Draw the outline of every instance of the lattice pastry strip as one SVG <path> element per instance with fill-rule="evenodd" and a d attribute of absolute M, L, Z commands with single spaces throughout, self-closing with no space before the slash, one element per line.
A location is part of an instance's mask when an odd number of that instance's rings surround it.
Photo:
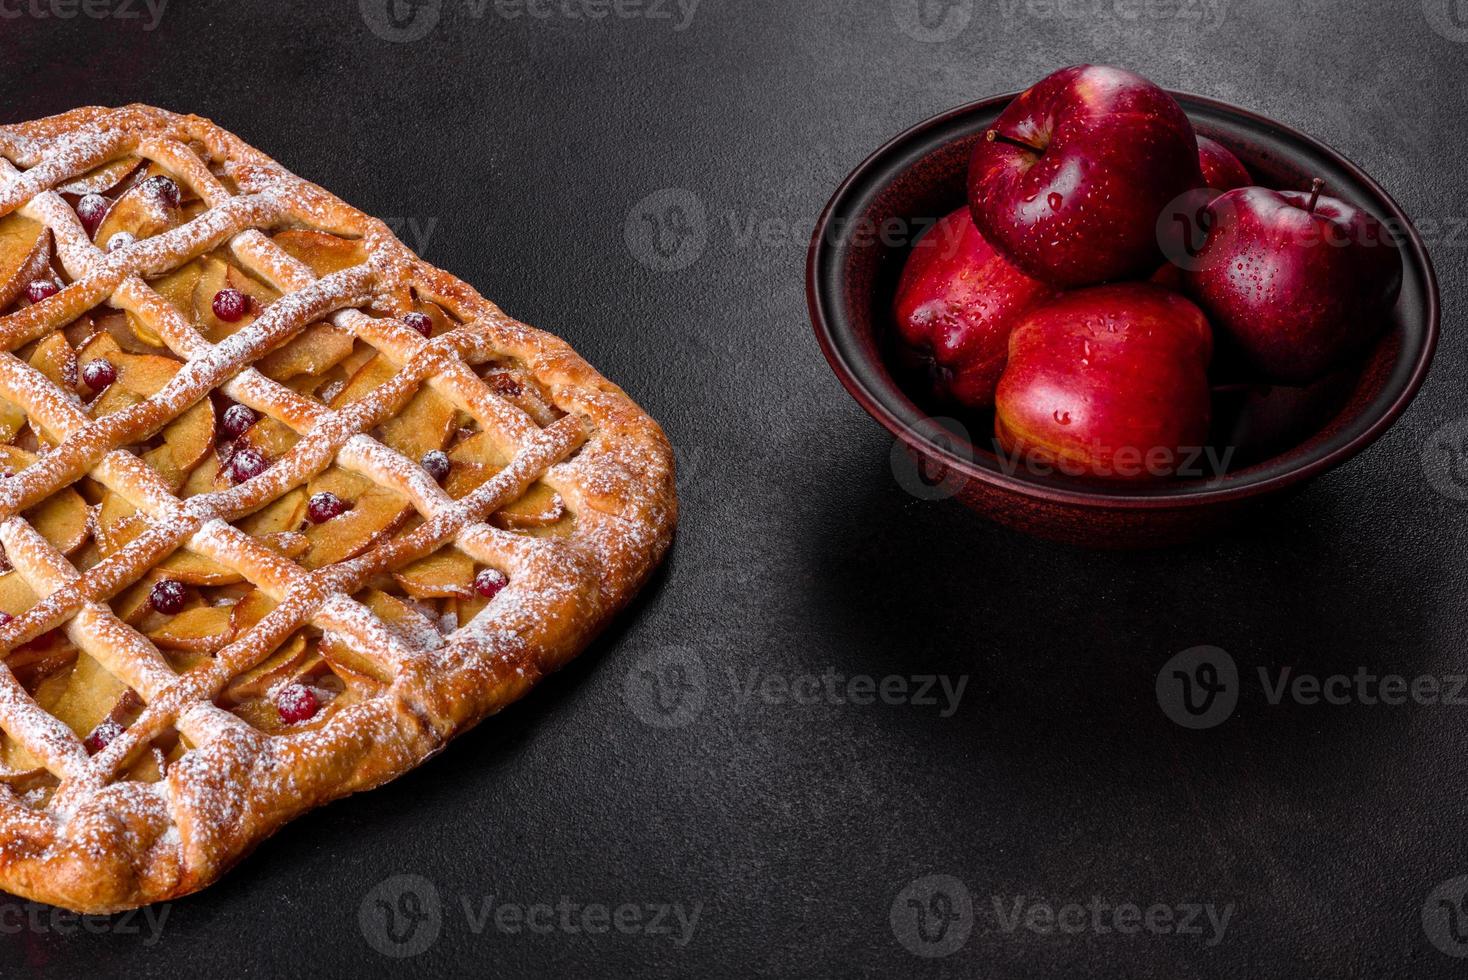
<path fill-rule="evenodd" d="M 0 280 L 7 276 L 3 223 L 14 213 L 44 229 L 36 249 L 54 247 L 68 279 L 0 317 L 0 395 L 23 412 L 40 455 L 0 485 L 0 539 L 12 552 L 17 576 L 44 597 L 0 628 L 0 651 L 58 628 L 137 699 L 137 716 L 94 756 L 9 669 L 0 665 L 0 729 L 62 781 L 51 795 L 21 797 L 0 782 L 0 886 L 90 912 L 182 895 L 205 885 L 256 842 L 299 812 L 403 772 L 575 654 L 644 581 L 669 543 L 676 512 L 670 450 L 657 426 L 559 340 L 512 321 L 463 283 L 417 260 L 388 230 L 206 121 L 137 106 L 119 110 L 87 109 L 0 130 Z M 174 430 L 216 393 L 229 396 L 293 435 L 272 467 L 181 500 L 150 464 L 124 448 Z M 401 501 L 414 520 L 309 571 L 230 523 L 271 511 L 336 469 Z M 164 573 L 180 545 L 241 584 L 223 602 L 233 621 L 246 598 L 259 593 L 270 603 L 178 674 L 154 642 L 109 607 Z M 91 418 L 65 384 L 68 342 L 101 303 L 181 361 L 160 384 Z M 260 722 L 215 705 L 248 676 L 293 664 L 305 628 L 347 661 L 307 659 L 349 687 L 319 723 Z M 273 291 L 250 321 L 210 339 L 147 281 L 223 255 Z M 352 346 L 347 364 L 389 366 L 365 388 L 376 396 L 327 407 L 259 369 L 266 354 L 304 341 L 307 326 L 327 322 Z M 441 487 L 446 460 L 429 471 L 372 432 L 424 398 L 438 398 L 464 422 L 450 441 L 472 472 Z M 136 510 L 133 537 L 66 561 L 85 540 L 44 534 L 47 509 L 78 480 Z M 113 194 L 108 214 L 143 192 L 180 194 L 173 179 L 197 196 L 186 212 L 105 253 L 94 245 L 80 195 Z M 425 597 L 452 585 L 466 561 L 487 565 L 488 601 L 444 600 L 454 612 L 425 617 Z M 172 727 L 188 739 L 142 783 L 132 762 Z M 352 260 L 317 269 L 283 245 L 290 233 Z M 556 535 L 538 538 L 485 523 L 513 505 Z M 425 341 L 422 321 L 424 305 L 456 320 Z M 536 487 L 558 495 L 544 517 L 530 503 Z M 406 602 L 379 591 L 392 581 L 417 589 Z M 9 416 L 0 404 L 0 453 Z"/>

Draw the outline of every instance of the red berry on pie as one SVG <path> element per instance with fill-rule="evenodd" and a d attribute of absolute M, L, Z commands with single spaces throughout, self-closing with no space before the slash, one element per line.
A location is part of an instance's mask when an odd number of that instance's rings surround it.
<path fill-rule="evenodd" d="M 336 495 L 328 491 L 324 491 L 313 495 L 308 501 L 307 516 L 309 521 L 313 524 L 321 524 L 338 516 L 347 509 L 346 503 Z"/>
<path fill-rule="evenodd" d="M 110 253 L 133 244 L 137 241 L 136 236 L 129 232 L 122 231 L 116 233 L 110 237 L 105 246 L 105 250 Z"/>
<path fill-rule="evenodd" d="M 245 316 L 249 308 L 249 300 L 241 291 L 231 288 L 225 288 L 216 293 L 212 301 L 212 309 L 216 317 L 225 322 L 233 323 L 238 321 Z"/>
<path fill-rule="evenodd" d="M 501 572 L 495 569 L 484 569 L 477 574 L 474 580 L 475 591 L 481 596 L 487 598 L 492 598 L 500 592 L 508 583 L 507 577 Z"/>
<path fill-rule="evenodd" d="M 108 200 L 100 194 L 92 193 L 80 198 L 75 207 L 76 212 L 84 228 L 90 236 L 95 234 L 110 207 Z"/>
<path fill-rule="evenodd" d="M 514 398 L 522 395 L 522 385 L 508 373 L 502 371 L 492 373 L 486 376 L 486 380 L 492 390 L 499 395 L 509 398 Z"/>
<path fill-rule="evenodd" d="M 60 286 L 52 280 L 38 279 L 29 283 L 26 288 L 27 299 L 33 304 L 38 304 L 60 292 Z"/>
<path fill-rule="evenodd" d="M 104 749 L 124 731 L 123 726 L 111 719 L 104 719 L 85 740 L 84 744 L 89 753 L 95 755 Z"/>
<path fill-rule="evenodd" d="M 243 448 L 234 453 L 229 464 L 232 477 L 236 483 L 242 483 L 259 475 L 264 472 L 268 465 L 264 456 L 258 451 L 248 448 Z"/>
<path fill-rule="evenodd" d="M 164 579 L 156 582 L 150 591 L 149 600 L 155 610 L 166 615 L 175 615 L 182 612 L 187 600 L 187 591 L 182 582 Z"/>
<path fill-rule="evenodd" d="M 168 207 L 175 208 L 179 206 L 181 199 L 179 187 L 172 179 L 164 175 L 155 175 L 144 180 L 141 185 L 145 193 L 153 195 L 162 203 Z"/>
<path fill-rule="evenodd" d="M 256 422 L 258 417 L 254 411 L 242 404 L 233 404 L 223 414 L 221 424 L 223 431 L 232 438 L 238 438 Z"/>
<path fill-rule="evenodd" d="M 411 312 L 404 315 L 402 319 L 405 324 L 425 337 L 430 337 L 433 327 L 433 320 L 425 314 L 418 312 Z"/>
<path fill-rule="evenodd" d="M 422 466 L 434 480 L 441 483 L 448 476 L 451 466 L 451 462 L 447 454 L 439 450 L 434 450 L 423 456 L 421 462 Z"/>
<path fill-rule="evenodd" d="M 94 392 L 98 392 L 105 388 L 116 380 L 117 372 L 116 367 L 108 360 L 99 358 L 88 362 L 82 369 L 81 378 L 84 384 Z"/>
<path fill-rule="evenodd" d="M 4 611 L 0 611 L 0 627 L 7 625 L 14 620 L 14 615 Z"/>
<path fill-rule="evenodd" d="M 291 684 L 283 687 L 276 693 L 276 705 L 281 719 L 289 725 L 308 720 L 316 715 L 320 708 L 320 703 L 314 691 L 301 684 Z"/>

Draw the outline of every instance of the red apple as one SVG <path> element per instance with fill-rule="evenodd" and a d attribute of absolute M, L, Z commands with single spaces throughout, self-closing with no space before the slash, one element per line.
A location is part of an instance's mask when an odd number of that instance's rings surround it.
<path fill-rule="evenodd" d="M 1204 186 L 1220 194 L 1235 189 L 1251 185 L 1253 181 L 1247 169 L 1235 154 L 1220 143 L 1208 137 L 1199 135 L 1197 139 L 1202 177 Z"/>
<path fill-rule="evenodd" d="M 1147 275 L 1163 257 L 1156 228 L 1164 206 L 1202 185 L 1197 141 L 1188 118 L 1169 94 L 1140 75 L 1112 67 L 1082 65 L 1059 70 L 1015 98 L 974 152 L 969 168 L 969 201 L 977 228 L 1008 258 L 1030 275 L 1060 288 Z"/>
<path fill-rule="evenodd" d="M 1008 364 L 996 392 L 996 432 L 1002 448 L 1013 460 L 1032 467 L 1053 467 L 1067 474 L 1126 479 L 1167 475 L 1192 460 L 1205 443 L 1209 431 L 1210 393 L 1207 371 L 1213 348 L 1210 327 L 1202 312 L 1185 297 L 1150 283 L 1125 283 L 1066 292 L 1029 310 L 1012 329 Z"/>
<path fill-rule="evenodd" d="M 975 408 L 992 407 L 995 387 L 1006 362 L 1010 328 L 1016 316 L 1039 299 L 1049 295 L 1050 290 L 1006 261 L 976 230 L 966 207 L 939 221 L 915 244 L 902 274 L 894 309 L 900 336 L 911 352 L 927 367 L 937 397 Z"/>
<path fill-rule="evenodd" d="M 1310 192 L 1273 190 L 1259 187 L 1238 188 L 1219 197 L 1208 206 L 1208 236 L 1184 275 L 1187 290 L 1206 310 L 1214 326 L 1261 380 L 1303 385 L 1320 378 L 1360 352 L 1385 331 L 1402 282 L 1402 261 L 1394 239 L 1374 216 L 1341 200 L 1319 195 L 1322 182 L 1316 181 Z"/>

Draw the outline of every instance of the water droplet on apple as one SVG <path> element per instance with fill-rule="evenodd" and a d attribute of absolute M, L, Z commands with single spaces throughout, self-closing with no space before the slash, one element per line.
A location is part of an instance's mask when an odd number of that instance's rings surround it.
<path fill-rule="evenodd" d="M 1053 413 L 1053 417 L 1058 424 L 1063 425 L 1067 425 L 1071 424 L 1071 417 L 1069 412 L 1056 409 Z"/>
<path fill-rule="evenodd" d="M 1058 210 L 1062 207 L 1064 199 L 1060 193 L 1056 192 L 1050 192 L 1047 198 L 1047 203 L 1052 210 Z"/>

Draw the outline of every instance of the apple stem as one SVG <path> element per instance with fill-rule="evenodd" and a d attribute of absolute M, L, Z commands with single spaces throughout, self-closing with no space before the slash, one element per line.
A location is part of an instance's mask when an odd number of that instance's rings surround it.
<path fill-rule="evenodd" d="M 1044 151 L 1033 145 L 1003 134 L 991 129 L 986 134 L 986 140 L 990 142 L 998 142 L 1019 148 L 1038 155 L 1042 155 Z"/>
<path fill-rule="evenodd" d="M 1313 214 L 1325 183 L 1323 179 L 1319 178 L 1315 178 L 1312 182 L 1311 189 L 1311 196 L 1308 203 L 1307 209 L 1307 213 Z"/>

